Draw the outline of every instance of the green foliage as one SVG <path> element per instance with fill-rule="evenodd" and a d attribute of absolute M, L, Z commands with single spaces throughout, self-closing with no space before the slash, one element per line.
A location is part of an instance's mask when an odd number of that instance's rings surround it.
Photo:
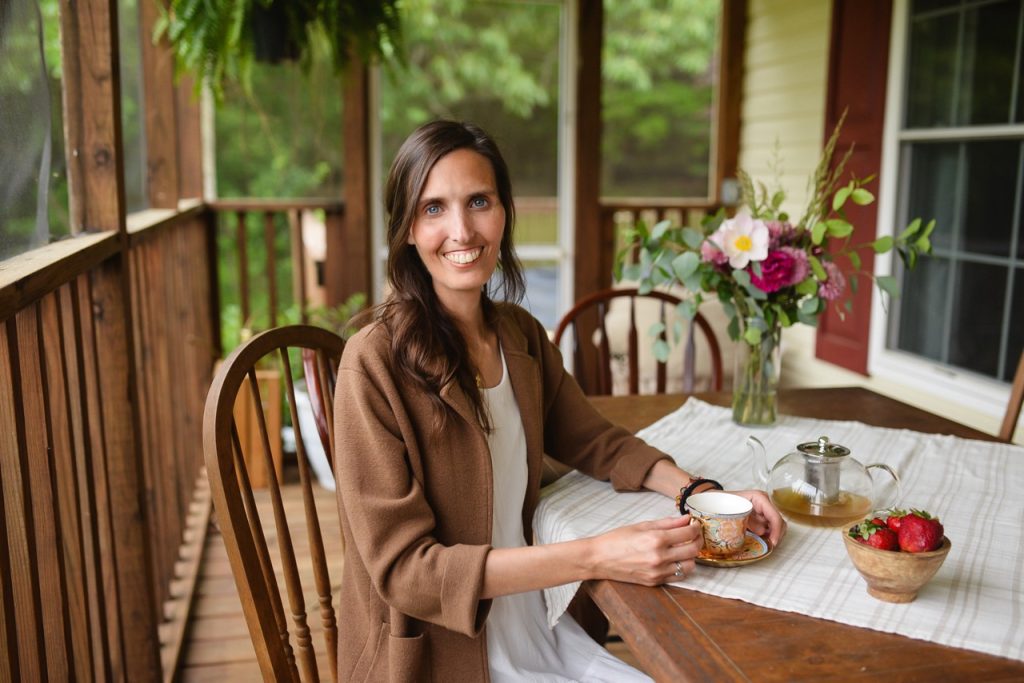
<path fill-rule="evenodd" d="M 324 46 L 336 70 L 341 71 L 346 65 L 354 49 L 366 61 L 392 52 L 400 39 L 397 0 L 378 0 L 371 2 L 356 0 L 170 0 L 170 7 L 163 11 L 154 29 L 154 39 L 166 37 L 172 47 L 178 72 L 187 71 L 197 75 L 197 88 L 201 81 L 207 83 L 218 98 L 223 96 L 225 82 L 236 82 L 249 89 L 252 64 L 257 51 L 257 36 L 274 29 L 280 32 L 276 38 L 296 51 L 301 63 L 308 64 L 312 59 L 314 47 L 318 42 Z"/>

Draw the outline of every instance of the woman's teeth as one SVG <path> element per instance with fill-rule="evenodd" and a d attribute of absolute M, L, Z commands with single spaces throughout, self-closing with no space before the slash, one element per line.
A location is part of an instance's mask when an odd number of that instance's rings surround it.
<path fill-rule="evenodd" d="M 457 264 L 468 264 L 478 259 L 482 252 L 482 247 L 474 250 L 468 251 L 451 252 L 444 255 L 445 258 L 450 261 Z"/>

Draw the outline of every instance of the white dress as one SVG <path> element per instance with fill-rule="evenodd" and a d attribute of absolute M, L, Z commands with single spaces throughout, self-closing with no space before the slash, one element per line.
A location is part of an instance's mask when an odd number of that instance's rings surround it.
<path fill-rule="evenodd" d="M 497 683 L 529 681 L 563 683 L 568 681 L 621 683 L 652 680 L 648 677 L 615 657 L 589 637 L 569 615 L 564 616 L 553 629 L 548 629 L 542 592 L 534 591 L 495 598 L 486 623 L 488 657 L 491 680 Z M 487 437 L 493 469 L 494 495 L 492 546 L 496 548 L 525 546 L 522 513 L 527 483 L 526 442 L 520 414 L 502 354 L 503 371 L 501 381 L 497 386 L 480 392 L 495 430 Z"/>

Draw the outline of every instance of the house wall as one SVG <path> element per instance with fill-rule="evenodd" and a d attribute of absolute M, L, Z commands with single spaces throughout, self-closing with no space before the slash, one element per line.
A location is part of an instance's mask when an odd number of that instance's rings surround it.
<path fill-rule="evenodd" d="M 821 0 L 749 0 L 745 52 L 739 166 L 753 177 L 785 190 L 787 198 L 784 208 L 797 218 L 801 215 L 807 199 L 807 179 L 817 162 L 825 135 L 824 126 L 832 3 Z M 863 385 L 881 393 L 990 433 L 998 431 L 1001 417 L 982 413 L 928 392 L 914 389 L 880 377 L 866 377 L 815 358 L 815 328 L 796 324 L 784 332 L 783 384 L 789 386 L 818 386 Z M 1024 437 L 1024 429 L 1018 429 L 1018 442 Z"/>

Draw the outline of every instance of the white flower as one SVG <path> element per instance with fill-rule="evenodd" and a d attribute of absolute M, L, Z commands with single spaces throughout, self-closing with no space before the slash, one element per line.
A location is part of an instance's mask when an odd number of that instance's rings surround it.
<path fill-rule="evenodd" d="M 753 219 L 747 208 L 742 208 L 734 218 L 725 220 L 712 236 L 711 241 L 720 246 L 728 257 L 730 266 L 736 269 L 743 269 L 752 261 L 762 261 L 767 257 L 769 240 L 769 232 L 765 223 L 761 220 Z"/>

